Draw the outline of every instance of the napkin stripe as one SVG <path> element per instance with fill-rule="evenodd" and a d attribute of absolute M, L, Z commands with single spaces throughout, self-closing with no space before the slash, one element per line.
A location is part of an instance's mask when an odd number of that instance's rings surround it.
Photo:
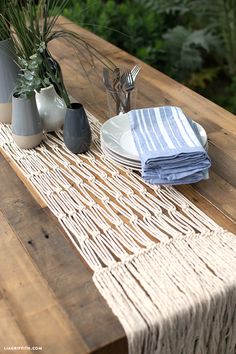
<path fill-rule="evenodd" d="M 150 151 L 152 150 L 149 143 L 149 140 L 153 140 L 151 139 L 146 138 L 149 136 L 149 132 L 146 126 L 146 130 L 145 127 L 145 118 L 144 120 L 140 113 L 141 112 L 138 112 L 137 117 L 138 125 L 140 128 L 140 132 L 142 135 L 144 139 L 144 144 L 145 142 L 146 148 L 149 152 Z M 154 146 L 155 148 L 155 145 Z"/>
<path fill-rule="evenodd" d="M 149 109 L 148 114 L 150 120 L 151 130 L 153 134 L 155 137 L 154 142 L 155 140 L 157 144 L 158 143 L 160 147 L 160 149 L 164 150 L 164 141 L 161 141 L 162 136 L 158 135 L 157 131 L 155 129 L 153 124 L 153 120 L 151 118 L 150 111 Z"/>
<path fill-rule="evenodd" d="M 149 119 L 150 123 L 151 121 L 153 131 L 155 132 L 155 136 L 159 137 L 158 138 L 158 140 L 160 144 L 161 149 L 164 151 L 166 147 L 166 143 L 162 134 L 159 134 L 159 130 L 161 129 L 156 129 L 155 125 L 155 121 L 156 119 L 155 114 L 153 110 L 147 110 Z"/>
<path fill-rule="evenodd" d="M 179 147 L 187 146 L 186 145 L 186 143 L 189 147 L 188 140 L 188 136 L 186 142 L 186 138 L 183 134 L 184 128 L 181 121 L 179 123 L 179 117 L 177 114 L 175 117 L 174 113 L 174 109 L 171 107 L 162 107 L 161 106 L 160 111 L 164 112 L 166 122 L 168 122 L 171 127 L 171 125 L 173 126 L 176 138 L 178 141 L 180 145 Z M 176 121 L 177 119 L 178 121 L 178 122 Z"/>
<path fill-rule="evenodd" d="M 146 120 L 142 112 L 139 112 L 140 122 L 142 122 L 144 127 L 145 132 L 144 133 L 148 139 L 147 138 L 148 144 L 148 148 L 150 152 L 151 150 L 156 148 L 156 143 L 155 145 L 156 140 L 152 137 L 153 132 L 151 130 L 150 132 L 150 127 L 148 130 L 147 123 L 146 125 L 147 118 Z"/>
<path fill-rule="evenodd" d="M 168 132 L 164 124 L 165 119 L 163 122 L 160 112 L 160 110 L 156 110 L 155 108 L 155 115 L 158 127 L 160 130 L 161 134 L 165 140 L 167 146 L 165 147 L 171 149 L 175 149 L 175 147 L 168 134 Z"/>
<path fill-rule="evenodd" d="M 185 142 L 189 145 L 187 146 L 193 147 L 197 145 L 201 146 L 201 145 L 195 134 L 192 129 L 191 125 L 190 125 L 188 120 L 181 110 L 175 107 L 173 112 L 174 114 L 174 118 L 179 125 L 182 125 L 184 130 L 184 132 L 181 128 L 181 133 L 183 132 L 183 137 L 185 137 Z M 187 137 L 187 141 L 186 139 Z"/>
<path fill-rule="evenodd" d="M 166 123 L 168 131 L 170 131 L 171 134 L 176 143 L 179 147 L 183 146 L 184 142 L 182 135 L 179 135 L 179 137 L 176 133 L 178 130 L 178 128 L 175 121 L 171 122 L 170 121 L 168 118 L 166 113 L 164 109 L 160 108 L 160 113 L 163 117 L 164 115 L 164 122 Z"/>
<path fill-rule="evenodd" d="M 181 119 L 182 119 L 182 115 L 180 119 L 180 117 L 178 110 L 172 110 L 173 120 L 175 120 L 176 123 L 178 127 L 178 130 L 180 134 L 184 140 L 186 145 L 193 148 L 195 144 L 194 144 L 185 128 L 184 122 Z"/>

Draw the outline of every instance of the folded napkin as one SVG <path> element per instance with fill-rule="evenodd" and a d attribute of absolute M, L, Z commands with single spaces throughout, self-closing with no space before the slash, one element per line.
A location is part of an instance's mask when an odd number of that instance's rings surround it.
<path fill-rule="evenodd" d="M 129 117 L 132 134 L 141 160 L 142 168 L 142 176 L 144 180 L 152 184 L 188 184 L 197 182 L 208 177 L 208 170 L 211 165 L 209 157 L 202 145 L 194 123 L 184 115 L 183 111 L 179 107 L 165 106 L 164 107 L 140 109 L 129 111 Z"/>

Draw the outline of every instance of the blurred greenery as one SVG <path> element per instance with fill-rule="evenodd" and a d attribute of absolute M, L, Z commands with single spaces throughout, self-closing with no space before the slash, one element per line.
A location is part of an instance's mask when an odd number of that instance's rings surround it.
<path fill-rule="evenodd" d="M 0 0 L 0 41 L 6 40 L 10 35 L 9 26 L 6 26 L 6 16 L 7 4 L 7 0 Z"/>
<path fill-rule="evenodd" d="M 170 76 L 181 82 L 236 114 L 236 0 L 126 0 L 122 1 L 108 0 L 69 0 L 67 7 L 64 12 L 65 16 L 85 27 Z"/>

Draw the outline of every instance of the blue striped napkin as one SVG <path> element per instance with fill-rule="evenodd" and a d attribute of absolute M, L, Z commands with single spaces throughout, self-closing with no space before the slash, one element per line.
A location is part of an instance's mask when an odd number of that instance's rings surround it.
<path fill-rule="evenodd" d="M 211 165 L 209 157 L 202 145 L 199 136 L 196 135 L 196 130 L 192 121 L 187 118 L 179 107 L 167 106 L 162 107 L 141 109 L 129 111 L 129 116 L 130 124 L 136 147 L 140 156 L 142 167 L 142 176 L 144 180 L 152 184 L 188 184 L 197 182 L 208 177 L 208 170 Z"/>

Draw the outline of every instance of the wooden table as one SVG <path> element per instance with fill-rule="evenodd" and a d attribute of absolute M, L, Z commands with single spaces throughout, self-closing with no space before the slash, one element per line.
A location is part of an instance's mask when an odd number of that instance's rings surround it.
<path fill-rule="evenodd" d="M 122 327 L 94 286 L 91 273 L 72 246 L 62 229 L 47 207 L 39 204 L 34 193 L 30 193 L 30 188 L 22 176 L 18 177 L 4 157 L 0 155 L 0 263 L 1 267 L 0 278 L 0 352 L 5 353 L 4 346 L 41 346 L 43 353 L 51 354 L 96 353 L 102 354 L 109 353 L 125 354 L 127 350 L 127 342 Z M 60 17 L 59 26 L 66 21 L 66 27 L 72 29 L 86 38 L 119 66 L 131 67 L 137 63 L 143 65 L 138 82 L 139 92 L 138 107 L 146 107 L 166 104 L 180 106 L 187 114 L 206 129 L 209 139 L 209 152 L 213 164 L 209 180 L 192 185 L 180 186 L 179 190 L 220 225 L 236 234 L 236 117 L 225 110 L 109 43 Z M 51 51 L 61 65 L 69 92 L 89 110 L 102 120 L 106 120 L 106 99 L 100 73 L 102 67 L 98 65 L 98 73 L 90 72 L 90 79 L 94 83 L 92 87 L 84 74 L 76 54 L 65 42 L 54 42 L 51 47 Z"/>

